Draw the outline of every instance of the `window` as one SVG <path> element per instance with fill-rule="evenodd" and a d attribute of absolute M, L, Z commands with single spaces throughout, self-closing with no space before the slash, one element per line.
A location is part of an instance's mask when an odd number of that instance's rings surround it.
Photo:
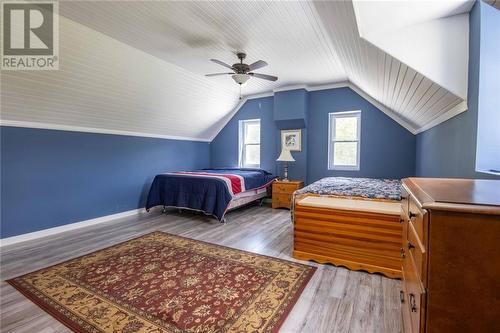
<path fill-rule="evenodd" d="M 477 91 L 478 101 L 478 112 L 476 148 L 476 161 L 475 170 L 478 172 L 500 176 L 500 133 L 499 129 L 500 119 L 500 114 L 498 106 L 500 105 L 499 85 L 500 69 L 499 61 L 500 47 L 498 40 L 499 36 L 498 32 L 500 26 L 499 13 L 497 9 L 491 6 L 481 3 L 480 11 L 479 36 L 476 37 L 479 39 L 478 55 L 479 71 L 479 79 Z"/>
<path fill-rule="evenodd" d="M 329 138 L 328 161 L 328 169 L 335 170 L 360 170 L 360 141 L 361 111 L 350 111 L 348 112 L 338 112 L 329 114 Z"/>
<path fill-rule="evenodd" d="M 260 119 L 254 119 L 252 120 L 241 120 L 239 123 L 239 167 L 247 167 L 260 168 Z"/>

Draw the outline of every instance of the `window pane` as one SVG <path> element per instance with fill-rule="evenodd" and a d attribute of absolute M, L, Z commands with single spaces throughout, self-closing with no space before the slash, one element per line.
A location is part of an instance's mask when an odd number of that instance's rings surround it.
<path fill-rule="evenodd" d="M 339 166 L 357 166 L 357 142 L 334 142 L 334 165 Z"/>
<path fill-rule="evenodd" d="M 260 143 L 260 123 L 246 123 L 245 139 L 245 143 Z"/>
<path fill-rule="evenodd" d="M 248 165 L 260 165 L 260 145 L 246 145 L 245 154 L 245 164 Z"/>
<path fill-rule="evenodd" d="M 357 140 L 357 123 L 358 117 L 340 117 L 335 119 L 335 136 L 334 140 Z"/>

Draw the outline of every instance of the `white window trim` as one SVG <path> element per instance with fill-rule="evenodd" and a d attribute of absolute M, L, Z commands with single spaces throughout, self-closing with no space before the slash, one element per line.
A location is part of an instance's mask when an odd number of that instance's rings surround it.
<path fill-rule="evenodd" d="M 260 164 L 246 164 L 245 166 L 244 159 L 245 153 L 244 132 L 244 127 L 246 123 L 250 123 L 255 122 L 259 123 L 259 127 L 261 124 L 261 120 L 259 119 L 246 119 L 244 120 L 239 120 L 238 135 L 238 164 L 240 168 L 260 168 Z M 259 140 L 259 148 L 261 145 L 261 137 Z M 259 158 L 260 160 L 260 155 Z"/>
<path fill-rule="evenodd" d="M 354 110 L 356 111 L 335 112 L 329 113 L 328 132 L 329 133 L 328 140 L 328 153 L 327 166 L 328 170 L 351 171 L 360 171 L 360 159 L 361 137 L 361 110 Z M 334 157 L 331 155 L 333 148 L 333 142 L 357 142 L 357 160 L 355 166 L 339 165 L 335 165 Z M 358 118 L 357 125 L 357 140 L 342 140 L 334 141 L 333 139 L 335 136 L 335 125 L 332 129 L 332 122 L 334 119 L 346 117 L 352 117 L 355 116 Z"/>

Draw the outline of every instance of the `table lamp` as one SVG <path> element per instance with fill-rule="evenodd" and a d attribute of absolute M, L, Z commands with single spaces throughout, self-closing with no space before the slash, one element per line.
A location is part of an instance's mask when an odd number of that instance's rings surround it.
<path fill-rule="evenodd" d="M 280 155 L 277 160 L 277 161 L 284 162 L 284 176 L 283 181 L 289 181 L 288 178 L 288 162 L 294 162 L 295 160 L 291 154 L 290 150 L 284 147 L 283 147 Z"/>

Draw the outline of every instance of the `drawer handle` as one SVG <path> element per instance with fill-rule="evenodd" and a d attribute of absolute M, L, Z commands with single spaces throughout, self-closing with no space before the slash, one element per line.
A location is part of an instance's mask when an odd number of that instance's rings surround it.
<path fill-rule="evenodd" d="M 410 211 L 409 214 L 409 218 L 410 220 L 416 217 L 418 215 Z"/>
<path fill-rule="evenodd" d="M 405 252 L 404 248 L 401 248 L 400 251 L 400 256 L 401 258 L 405 258 Z"/>
<path fill-rule="evenodd" d="M 400 291 L 400 299 L 401 303 L 404 303 L 404 293 L 401 289 Z"/>
<path fill-rule="evenodd" d="M 416 248 L 415 247 L 412 243 L 408 241 L 408 245 L 407 245 L 409 250 Z"/>
<path fill-rule="evenodd" d="M 410 303 L 411 311 L 413 312 L 417 312 L 416 304 L 415 299 L 415 295 L 413 294 L 408 295 L 410 296 Z"/>

